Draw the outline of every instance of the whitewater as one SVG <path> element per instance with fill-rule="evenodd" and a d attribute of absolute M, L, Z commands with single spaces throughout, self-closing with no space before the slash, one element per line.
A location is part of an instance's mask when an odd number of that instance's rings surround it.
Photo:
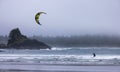
<path fill-rule="evenodd" d="M 22 48 L 22 50 L 10 49 L 0 49 L 1 50 L 0 55 L 0 63 L 3 64 L 10 63 L 15 64 L 19 64 L 17 63 L 22 64 L 56 64 L 73 65 L 120 65 L 120 48 L 118 47 L 77 47 L 65 48 L 61 48 L 55 47 L 50 50 L 46 49 L 47 50 L 42 49 L 44 50 L 31 50 L 27 49 L 23 50 Z M 96 57 L 93 56 L 93 53 L 97 54 L 96 55 Z"/>

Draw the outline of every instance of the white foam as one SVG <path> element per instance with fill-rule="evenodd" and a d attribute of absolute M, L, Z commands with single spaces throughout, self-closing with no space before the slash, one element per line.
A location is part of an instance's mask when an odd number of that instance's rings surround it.
<path fill-rule="evenodd" d="M 107 56 L 100 55 L 96 57 L 93 57 L 89 55 L 41 55 L 37 54 L 39 55 L 35 55 L 31 54 L 33 55 L 29 54 L 1 54 L 0 57 L 0 62 L 25 62 L 29 63 L 28 62 L 32 63 L 37 62 L 46 63 L 50 63 L 52 64 L 57 63 L 62 64 L 60 63 L 65 64 L 72 64 L 70 63 L 74 64 L 78 63 L 76 64 L 94 64 L 92 63 L 97 64 L 116 64 L 114 63 L 119 64 L 120 62 L 120 56 L 116 56 L 116 55 L 111 56 L 107 55 Z"/>
<path fill-rule="evenodd" d="M 50 50 L 68 50 L 73 48 L 60 48 L 56 47 L 58 48 L 54 47 Z"/>

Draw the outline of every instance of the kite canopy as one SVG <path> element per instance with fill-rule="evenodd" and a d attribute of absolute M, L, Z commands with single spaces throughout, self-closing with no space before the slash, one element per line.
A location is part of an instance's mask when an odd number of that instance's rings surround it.
<path fill-rule="evenodd" d="M 39 21 L 39 19 L 42 13 L 43 14 L 48 14 L 44 12 L 38 12 L 35 16 L 35 20 L 37 23 L 37 24 L 41 25 Z"/>

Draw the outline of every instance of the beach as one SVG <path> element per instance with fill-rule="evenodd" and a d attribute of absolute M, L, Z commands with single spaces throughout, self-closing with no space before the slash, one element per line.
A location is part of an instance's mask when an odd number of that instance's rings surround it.
<path fill-rule="evenodd" d="M 38 64 L 40 65 L 34 64 L 0 64 L 0 72 L 119 72 L 120 70 L 120 66 L 115 65 L 117 66 L 111 66 L 105 65 L 103 66 L 95 65 L 96 66 L 92 65 L 94 66 L 80 65 L 75 65 L 77 66 L 73 65 L 46 65 L 40 64 L 42 65 Z"/>

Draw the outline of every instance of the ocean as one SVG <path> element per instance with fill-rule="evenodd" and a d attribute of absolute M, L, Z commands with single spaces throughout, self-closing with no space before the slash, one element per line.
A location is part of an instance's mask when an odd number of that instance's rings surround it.
<path fill-rule="evenodd" d="M 72 65 L 70 64 L 75 65 L 120 65 L 120 48 L 118 47 L 77 47 L 65 48 L 61 48 L 55 47 L 50 50 L 49 49 L 35 50 L 24 49 L 20 50 L 14 49 L 1 49 L 0 56 L 0 63 L 12 62 L 13 63 L 23 63 L 26 64 L 24 63 L 34 64 L 32 63 L 37 64 L 59 64 Z M 93 54 L 94 52 L 95 56 Z"/>

